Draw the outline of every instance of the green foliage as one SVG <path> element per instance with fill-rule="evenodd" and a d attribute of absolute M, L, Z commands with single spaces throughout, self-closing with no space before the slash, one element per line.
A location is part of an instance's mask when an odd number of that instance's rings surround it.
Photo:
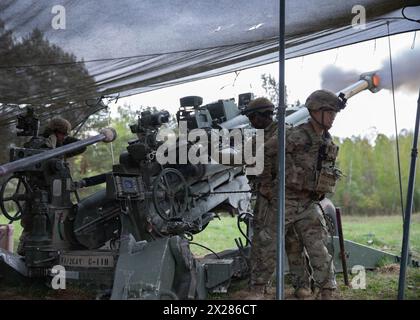
<path fill-rule="evenodd" d="M 343 215 L 343 233 L 345 238 L 378 249 L 395 254 L 400 255 L 402 244 L 403 223 L 401 215 L 383 216 L 353 216 Z M 420 214 L 417 213 L 412 215 L 410 233 L 410 249 L 414 257 L 418 260 L 420 259 Z"/>
<path fill-rule="evenodd" d="M 95 79 L 89 73 L 83 61 L 78 61 L 76 55 L 65 51 L 57 45 L 49 42 L 47 38 L 40 30 L 36 28 L 26 35 L 17 38 L 10 30 L 6 29 L 4 22 L 0 19 L 0 104 L 2 115 L 2 124 L 0 128 L 0 135 L 2 139 L 0 143 L 1 148 L 7 148 L 12 144 L 20 145 L 24 139 L 16 137 L 16 132 L 12 127 L 16 114 L 20 113 L 18 107 L 8 108 L 1 104 L 27 104 L 35 107 L 37 116 L 41 119 L 41 133 L 46 119 L 59 115 L 67 119 L 74 125 L 80 122 L 88 111 L 85 102 L 89 98 L 94 98 L 99 95 L 96 89 Z M 8 152 L 2 152 L 0 156 L 0 164 L 9 161 Z"/>
<path fill-rule="evenodd" d="M 111 143 L 98 143 L 87 147 L 87 150 L 82 154 L 76 157 L 70 159 L 73 178 L 75 180 L 112 171 L 112 165 L 119 163 L 119 155 L 125 151 L 129 140 L 133 140 L 137 137 L 131 133 L 129 126 L 137 121 L 137 114 L 130 106 L 125 105 L 118 107 L 118 117 L 113 118 L 107 110 L 102 110 L 94 115 L 90 116 L 80 131 L 77 137 L 81 139 L 85 139 L 90 136 L 95 135 L 101 129 L 107 127 L 111 127 L 115 129 L 117 133 L 117 139 Z M 99 190 L 105 188 L 104 184 L 99 186 L 91 187 L 87 189 L 81 189 L 80 194 L 82 198 Z"/>
<path fill-rule="evenodd" d="M 114 142 L 106 144 L 104 143 L 98 143 L 87 147 L 87 150 L 82 154 L 76 157 L 70 159 L 73 178 L 76 181 L 85 177 L 89 177 L 111 171 L 113 165 L 119 163 L 119 155 L 126 151 L 129 141 L 137 139 L 137 136 L 131 132 L 130 125 L 137 123 L 138 115 L 143 111 L 149 110 L 152 112 L 157 112 L 156 107 L 141 107 L 136 112 L 130 105 L 118 106 L 118 116 L 112 118 L 108 110 L 102 110 L 90 117 L 83 126 L 77 137 L 81 139 L 85 139 L 90 136 L 95 135 L 101 129 L 107 127 L 111 127 L 115 129 L 117 133 L 117 138 Z M 81 199 L 101 189 L 105 188 L 105 184 L 80 190 Z M 172 117 L 171 122 L 176 121 Z"/>
<path fill-rule="evenodd" d="M 274 76 L 270 74 L 262 74 L 261 77 L 262 82 L 262 86 L 265 91 L 268 98 L 272 101 L 275 106 L 277 106 L 279 101 L 279 86 Z M 285 99 L 285 105 L 287 105 L 287 87 L 286 85 L 284 89 Z M 300 106 L 300 102 L 297 101 L 296 104 L 297 102 Z"/>
<path fill-rule="evenodd" d="M 237 218 L 226 215 L 222 215 L 220 220 L 215 219 L 209 223 L 205 230 L 198 234 L 194 236 L 193 242 L 201 244 L 217 252 L 223 251 L 223 250 L 235 248 L 236 246 L 234 239 L 237 238 L 241 238 L 243 243 L 245 244 L 245 238 L 241 234 L 237 227 Z M 211 254 L 211 252 L 202 247 L 194 245 L 191 245 L 191 249 L 195 255 L 200 256 L 204 255 Z M 246 226 L 241 222 L 241 227 L 244 232 L 246 232 Z"/>
<path fill-rule="evenodd" d="M 389 264 L 388 266 L 382 267 L 374 271 L 366 271 L 366 289 L 353 289 L 344 285 L 343 274 L 337 274 L 338 294 L 340 299 L 349 300 L 394 300 L 397 298 L 398 286 L 399 268 Z M 420 296 L 420 268 L 408 268 L 406 281 L 407 285 L 407 289 L 405 291 L 405 299 L 410 300 L 418 300 Z M 350 279 L 352 279 L 352 275 L 350 275 Z"/>
<path fill-rule="evenodd" d="M 372 143 L 366 138 L 354 137 L 341 140 L 335 139 L 340 148 L 337 164 L 345 175 L 338 183 L 336 191 L 332 199 L 336 205 L 342 207 L 346 214 L 389 214 L 401 212 L 401 206 L 395 137 L 390 138 L 380 133 Z M 399 136 L 400 158 L 403 201 L 404 206 L 407 188 L 413 136 L 413 132 L 402 131 Z M 417 182 L 414 195 L 414 210 L 418 209 L 420 204 L 420 184 Z M 420 181 L 420 174 L 417 170 L 416 181 Z"/>
<path fill-rule="evenodd" d="M 94 79 L 89 74 L 83 62 L 77 63 L 76 56 L 49 42 L 41 31 L 35 28 L 32 32 L 18 40 L 14 38 L 12 32 L 5 28 L 4 24 L 0 19 L 0 53 L 2 66 L 15 66 L 10 68 L 1 68 L 0 73 L 0 89 L 1 103 L 25 103 L 35 105 L 65 106 L 72 104 L 76 107 L 84 104 L 84 100 L 88 97 L 97 97 Z M 72 101 L 68 101 L 71 96 Z"/>
<path fill-rule="evenodd" d="M 385 256 L 379 260 L 376 266 L 376 267 L 381 268 L 391 264 L 395 263 L 394 259 L 391 258 L 387 256 Z"/>

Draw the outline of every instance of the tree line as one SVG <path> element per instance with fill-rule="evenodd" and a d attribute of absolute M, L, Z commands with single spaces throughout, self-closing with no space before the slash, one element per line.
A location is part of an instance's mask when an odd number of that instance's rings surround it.
<path fill-rule="evenodd" d="M 21 145 L 25 139 L 16 136 L 16 119 L 18 115 L 24 113 L 23 105 L 28 105 L 34 108 L 36 115 L 41 121 L 41 133 L 48 119 L 59 115 L 66 118 L 74 125 L 79 124 L 90 114 L 97 111 L 98 107 L 91 107 L 86 104 L 87 99 L 97 98 L 100 94 L 96 90 L 95 80 L 89 73 L 83 61 L 79 61 L 75 55 L 50 42 L 42 32 L 36 28 L 29 33 L 21 37 L 13 34 L 12 30 L 7 29 L 5 24 L 0 18 L 0 138 L 0 149 L 5 150 L 14 145 Z M 0 152 L 0 164 L 9 161 L 9 152 Z"/>
<path fill-rule="evenodd" d="M 412 146 L 413 132 L 402 130 L 398 136 L 402 189 L 402 202 L 399 182 L 398 163 L 396 146 L 397 142 L 395 136 L 389 137 L 379 133 L 374 140 L 364 137 L 356 136 L 340 140 L 334 139 L 340 148 L 337 164 L 344 175 L 338 183 L 335 194 L 331 198 L 336 206 L 340 206 L 346 215 L 361 214 L 365 215 L 386 214 L 400 214 L 402 211 L 401 207 L 405 205 Z M 420 186 L 418 183 L 414 190 L 414 201 L 413 206 L 414 212 L 420 205 Z M 417 170 L 415 181 L 419 182 L 420 174 Z"/>

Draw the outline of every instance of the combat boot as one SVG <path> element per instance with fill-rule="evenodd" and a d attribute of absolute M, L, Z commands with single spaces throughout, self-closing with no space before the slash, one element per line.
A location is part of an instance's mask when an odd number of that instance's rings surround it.
<path fill-rule="evenodd" d="M 309 299 L 312 297 L 312 290 L 309 288 L 305 287 L 301 287 L 296 289 L 294 294 L 296 298 L 304 300 Z"/>

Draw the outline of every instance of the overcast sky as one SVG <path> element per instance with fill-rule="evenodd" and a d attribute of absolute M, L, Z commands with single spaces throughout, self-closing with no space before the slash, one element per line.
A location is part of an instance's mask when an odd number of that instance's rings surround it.
<path fill-rule="evenodd" d="M 378 69 L 384 59 L 388 59 L 388 38 L 383 38 L 354 45 L 331 50 L 286 61 L 286 82 L 290 104 L 298 99 L 303 103 L 311 92 L 320 88 L 321 81 L 320 74 L 327 65 L 334 65 L 345 70 L 355 70 L 364 72 Z M 263 96 L 264 92 L 261 86 L 261 74 L 269 73 L 278 78 L 278 63 L 263 66 L 241 71 L 238 76 L 234 73 L 188 83 L 120 99 L 118 105 L 126 103 L 134 107 L 145 106 L 155 106 L 175 113 L 179 107 L 179 99 L 184 96 L 195 95 L 202 96 L 205 104 L 221 99 L 236 98 L 241 93 L 253 91 L 256 96 Z M 375 133 L 383 133 L 389 136 L 395 133 L 392 95 L 390 91 L 383 90 L 374 94 L 369 91 L 363 92 L 350 99 L 347 108 L 338 115 L 331 133 L 336 136 L 343 138 L 356 135 L 373 137 Z M 413 130 L 418 96 L 418 92 L 411 92 L 399 90 L 395 91 L 398 130 L 406 129 Z M 394 57 L 405 50 L 410 50 L 413 45 L 418 49 L 420 39 L 415 40 L 415 33 L 413 32 L 391 37 L 392 56 Z M 115 104 L 110 104 L 112 112 L 116 112 Z"/>

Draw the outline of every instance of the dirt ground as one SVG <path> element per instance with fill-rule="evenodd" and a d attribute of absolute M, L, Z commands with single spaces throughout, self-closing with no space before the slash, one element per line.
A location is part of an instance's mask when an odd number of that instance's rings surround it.
<path fill-rule="evenodd" d="M 97 297 L 95 293 L 87 290 L 83 290 L 78 288 L 67 288 L 64 290 L 54 290 L 49 288 L 42 284 L 38 283 L 30 286 L 24 287 L 6 286 L 4 285 L 0 286 L 0 300 L 93 300 Z"/>

